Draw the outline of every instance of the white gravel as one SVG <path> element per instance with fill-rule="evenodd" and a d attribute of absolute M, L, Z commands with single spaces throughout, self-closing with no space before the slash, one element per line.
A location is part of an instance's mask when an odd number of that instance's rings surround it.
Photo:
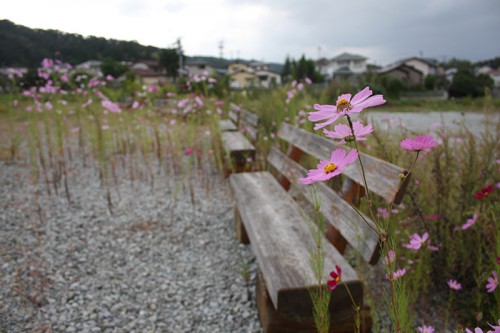
<path fill-rule="evenodd" d="M 72 166 L 68 177 L 71 199 L 69 204 L 61 188 L 58 195 L 46 193 L 44 183 L 40 184 L 38 204 L 28 165 L 20 163 L 9 164 L 0 160 L 0 333 L 23 332 L 261 332 L 255 303 L 254 286 L 256 265 L 250 248 L 239 244 L 233 228 L 233 205 L 227 181 L 215 173 L 194 172 L 181 179 L 155 167 L 154 189 L 149 179 L 129 181 L 128 172 L 117 170 L 118 184 L 112 182 L 113 215 L 108 209 L 104 191 L 100 186 L 98 176 L 94 168 Z"/>

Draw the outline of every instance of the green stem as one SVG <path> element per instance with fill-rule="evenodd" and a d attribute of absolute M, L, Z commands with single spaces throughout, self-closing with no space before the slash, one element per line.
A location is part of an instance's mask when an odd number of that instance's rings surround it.
<path fill-rule="evenodd" d="M 356 321 L 355 319 L 356 331 L 359 332 L 360 332 L 360 308 L 356 303 L 351 293 L 349 288 L 346 283 L 342 283 L 347 291 L 353 305 L 353 307 L 356 312 Z"/>

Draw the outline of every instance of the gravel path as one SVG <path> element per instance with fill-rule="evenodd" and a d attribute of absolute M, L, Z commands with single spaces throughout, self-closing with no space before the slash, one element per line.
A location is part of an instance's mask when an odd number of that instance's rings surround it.
<path fill-rule="evenodd" d="M 0 161 L 0 333 L 25 332 L 260 332 L 261 328 L 256 311 L 254 285 L 256 266 L 250 248 L 239 244 L 234 233 L 232 203 L 227 181 L 215 174 L 202 178 L 197 172 L 182 180 L 167 174 L 155 174 L 154 189 L 149 181 L 130 180 L 118 172 L 119 185 L 112 185 L 113 214 L 109 213 L 106 200 L 95 170 L 90 168 L 74 168 L 70 174 L 71 205 L 62 192 L 57 195 L 40 194 L 38 200 L 42 211 L 38 211 L 28 166 L 19 164 L 13 165 Z"/>

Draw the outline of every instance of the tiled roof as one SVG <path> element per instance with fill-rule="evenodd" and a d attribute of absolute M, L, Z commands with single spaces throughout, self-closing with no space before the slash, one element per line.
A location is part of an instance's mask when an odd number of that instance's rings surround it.
<path fill-rule="evenodd" d="M 348 61 L 355 60 L 353 61 L 360 60 L 367 60 L 367 58 L 363 56 L 359 55 L 352 54 L 348 53 L 345 52 L 331 59 L 333 61 Z"/>

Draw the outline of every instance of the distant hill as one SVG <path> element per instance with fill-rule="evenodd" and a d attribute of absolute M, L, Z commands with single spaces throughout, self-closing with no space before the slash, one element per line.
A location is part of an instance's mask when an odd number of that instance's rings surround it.
<path fill-rule="evenodd" d="M 161 49 L 156 47 L 142 45 L 132 41 L 122 41 L 91 36 L 89 37 L 53 30 L 32 29 L 19 25 L 7 20 L 0 20 L 0 66 L 37 67 L 43 58 L 56 58 L 74 65 L 91 59 L 102 60 L 107 57 L 120 61 L 151 60 L 157 57 Z"/>

